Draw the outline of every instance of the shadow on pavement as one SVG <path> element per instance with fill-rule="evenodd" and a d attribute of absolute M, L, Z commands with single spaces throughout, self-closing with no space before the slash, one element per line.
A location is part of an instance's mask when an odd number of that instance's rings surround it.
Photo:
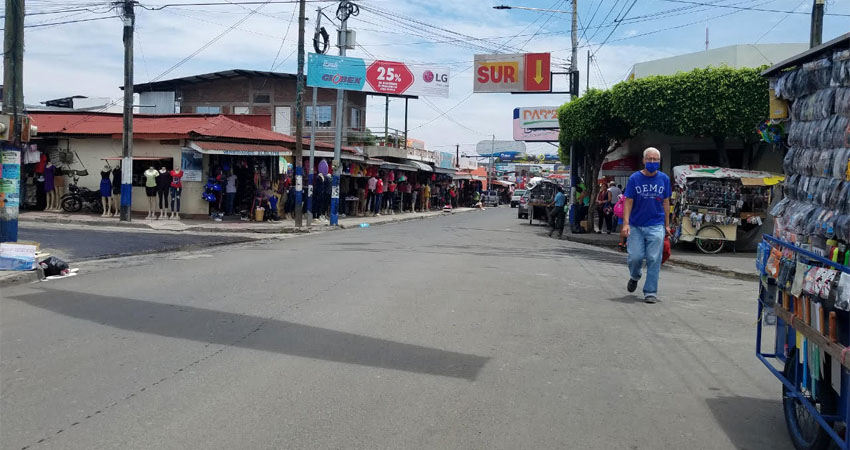
<path fill-rule="evenodd" d="M 637 303 L 644 304 L 643 300 L 634 294 L 630 294 L 619 297 L 611 298 L 607 300 L 614 302 L 628 304 L 633 304 Z"/>
<path fill-rule="evenodd" d="M 736 396 L 726 396 L 705 399 L 707 404 L 713 415 L 736 449 L 754 449 L 792 450 L 793 447 L 787 433 L 782 410 L 781 398 L 777 385 L 777 399 L 773 400 Z"/>
<path fill-rule="evenodd" d="M 181 339 L 225 345 L 329 361 L 473 380 L 490 358 L 391 341 L 290 322 L 200 308 L 117 297 L 102 296 L 69 291 L 48 289 L 41 293 L 14 297 L 18 301 L 63 315 L 125 330 Z M 251 336 L 261 330 L 263 334 Z"/>

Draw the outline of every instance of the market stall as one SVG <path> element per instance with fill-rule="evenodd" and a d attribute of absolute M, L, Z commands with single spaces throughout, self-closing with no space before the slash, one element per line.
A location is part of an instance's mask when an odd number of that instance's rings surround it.
<path fill-rule="evenodd" d="M 782 176 L 766 172 L 724 168 L 699 165 L 685 165 L 673 167 L 675 189 L 672 210 L 673 244 L 680 241 L 694 242 L 701 251 L 707 253 L 718 253 L 727 241 L 734 243 L 737 239 L 739 229 L 747 230 L 762 226 L 772 194 L 772 187 L 783 180 Z"/>
<path fill-rule="evenodd" d="M 757 356 L 782 384 L 782 403 L 790 439 L 797 449 L 816 450 L 831 448 L 849 449 L 848 424 L 850 420 L 850 272 L 850 38 L 848 34 L 764 71 L 778 100 L 791 102 L 790 123 L 786 124 L 788 147 L 784 161 L 785 178 L 784 189 L 785 197 L 769 210 L 774 219 L 774 236 L 767 235 L 759 248 L 756 265 L 761 273 L 759 292 L 757 330 Z"/>

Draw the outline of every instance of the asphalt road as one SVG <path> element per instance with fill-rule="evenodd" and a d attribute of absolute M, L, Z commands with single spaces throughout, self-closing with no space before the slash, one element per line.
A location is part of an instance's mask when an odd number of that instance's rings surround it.
<path fill-rule="evenodd" d="M 625 291 L 624 255 L 545 237 L 545 228 L 519 224 L 512 209 L 503 208 L 399 224 L 310 235 L 284 241 L 261 241 L 182 254 L 152 255 L 121 267 L 90 270 L 78 277 L 4 289 L 0 305 L 0 445 L 4 449 L 531 449 L 633 450 L 700 449 L 791 449 L 782 417 L 780 385 L 753 356 L 756 284 L 667 267 L 661 275 L 661 303 L 649 306 Z"/>
<path fill-rule="evenodd" d="M 185 233 L 154 233 L 142 231 L 103 231 L 90 227 L 75 227 L 50 224 L 37 226 L 25 225 L 19 226 L 19 240 L 39 242 L 42 249 L 71 263 L 85 260 L 123 255 L 128 255 L 216 245 L 240 242 L 245 242 L 245 238 L 223 235 L 201 235 Z"/>

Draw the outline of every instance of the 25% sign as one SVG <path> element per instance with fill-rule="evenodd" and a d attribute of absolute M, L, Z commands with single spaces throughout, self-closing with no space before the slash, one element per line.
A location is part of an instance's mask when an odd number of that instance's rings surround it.
<path fill-rule="evenodd" d="M 366 75 L 366 80 L 371 87 L 375 92 L 391 94 L 403 94 L 414 82 L 414 75 L 404 63 L 380 60 L 376 60 L 367 68 Z"/>

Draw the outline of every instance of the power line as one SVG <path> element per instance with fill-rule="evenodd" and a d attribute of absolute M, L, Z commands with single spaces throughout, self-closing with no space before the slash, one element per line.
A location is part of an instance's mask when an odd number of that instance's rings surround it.
<path fill-rule="evenodd" d="M 683 3 L 704 6 L 711 6 L 715 7 L 749 11 L 755 11 L 790 14 L 800 14 L 809 15 L 809 13 L 804 11 L 793 11 L 795 10 L 787 11 L 749 7 L 745 7 L 730 5 L 720 5 L 703 3 L 684 0 L 662 0 L 668 2 Z M 850 14 L 836 13 L 825 13 L 826 16 L 835 16 L 850 17 Z"/>
<path fill-rule="evenodd" d="M 100 20 L 109 19 L 119 17 L 112 14 L 112 16 L 99 17 L 82 19 L 65 21 L 55 22 L 42 23 L 30 25 L 25 25 L 24 28 L 36 28 L 69 24 L 85 22 Z M 0 31 L 3 31 L 4 29 L 0 27 Z"/>
<path fill-rule="evenodd" d="M 268 2 L 262 1 L 250 1 L 228 2 L 215 2 L 193 3 L 174 3 L 159 5 L 147 5 L 137 4 L 141 8 L 153 11 L 156 11 L 171 7 L 192 6 L 217 6 L 240 5 L 255 5 L 278 4 L 295 4 L 299 3 L 299 0 L 273 0 Z M 307 3 L 325 3 L 330 0 L 303 0 Z"/>
<path fill-rule="evenodd" d="M 779 25 L 786 19 L 792 15 L 790 14 L 786 14 L 779 20 L 770 28 L 757 39 L 754 43 L 755 45 L 759 42 Z M 796 9 L 800 7 L 808 1 L 806 0 L 802 0 L 798 5 Z"/>
<path fill-rule="evenodd" d="M 637 2 L 637 0 L 634 0 L 625 12 L 625 14 L 622 14 L 623 9 L 625 9 L 625 2 L 624 7 L 618 15 L 619 18 L 621 13 L 623 18 L 619 19 L 615 18 L 616 26 L 612 28 L 612 29 L 606 37 L 604 41 L 599 45 L 595 51 L 591 51 L 594 56 L 608 41 L 613 34 L 617 29 L 622 22 L 622 21 L 630 12 Z"/>

